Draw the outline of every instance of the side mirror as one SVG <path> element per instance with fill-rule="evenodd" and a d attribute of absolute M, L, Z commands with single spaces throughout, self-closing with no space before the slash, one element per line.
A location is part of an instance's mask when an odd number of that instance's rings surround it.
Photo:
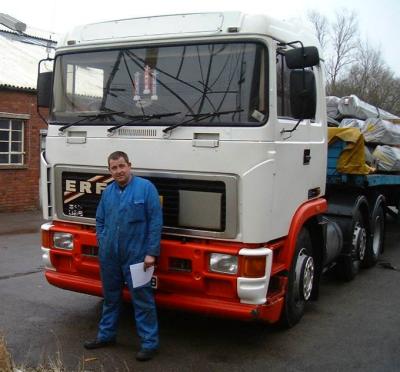
<path fill-rule="evenodd" d="M 285 56 L 287 67 L 290 69 L 298 69 L 315 66 L 319 64 L 320 59 L 318 49 L 312 45 L 308 47 L 302 47 L 289 50 L 285 52 Z"/>
<path fill-rule="evenodd" d="M 290 94 L 291 110 L 292 116 L 296 119 L 311 119 L 315 118 L 316 108 L 316 86 L 315 77 L 313 71 L 307 70 L 292 70 L 290 74 Z"/>
<path fill-rule="evenodd" d="M 40 107 L 46 107 L 46 108 L 50 107 L 51 95 L 52 89 L 52 85 L 53 73 L 51 72 L 43 72 L 38 74 L 37 87 L 37 106 Z"/>

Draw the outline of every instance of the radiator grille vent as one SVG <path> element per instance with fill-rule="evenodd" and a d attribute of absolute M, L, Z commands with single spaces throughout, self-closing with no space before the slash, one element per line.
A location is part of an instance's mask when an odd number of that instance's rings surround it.
<path fill-rule="evenodd" d="M 137 137 L 156 137 L 157 133 L 157 129 L 134 128 L 121 128 L 117 130 L 117 134 L 120 136 Z"/>

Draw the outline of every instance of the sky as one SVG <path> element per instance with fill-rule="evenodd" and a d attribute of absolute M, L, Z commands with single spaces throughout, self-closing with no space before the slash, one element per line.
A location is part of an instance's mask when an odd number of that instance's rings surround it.
<path fill-rule="evenodd" d="M 382 51 L 383 60 L 392 68 L 398 78 L 400 75 L 400 48 L 399 44 L 400 34 L 400 0 L 282 0 L 278 1 L 272 0 L 150 0 L 138 0 L 134 1 L 122 0 L 23 0 L 1 0 L 0 13 L 6 13 L 32 27 L 59 33 L 64 33 L 77 25 L 108 20 L 154 15 L 206 11 L 240 11 L 253 14 L 268 14 L 279 19 L 306 18 L 307 11 L 315 10 L 332 19 L 336 11 L 343 9 L 356 12 L 358 19 L 361 38 Z"/>

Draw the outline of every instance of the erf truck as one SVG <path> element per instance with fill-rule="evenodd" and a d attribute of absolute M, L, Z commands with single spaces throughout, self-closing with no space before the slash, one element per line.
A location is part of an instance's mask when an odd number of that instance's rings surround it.
<path fill-rule="evenodd" d="M 132 160 L 135 174 L 151 180 L 158 190 L 163 208 L 164 223 L 160 255 L 152 282 L 158 306 L 244 320 L 256 319 L 270 323 L 281 321 L 288 326 L 296 324 L 304 313 L 306 302 L 318 297 L 319 280 L 324 270 L 335 265 L 346 279 L 353 279 L 360 266 L 373 266 L 382 248 L 386 206 L 398 204 L 397 180 L 372 182 L 370 176 L 337 174 L 334 164 L 338 156 L 331 155 L 331 179 L 327 186 L 328 141 L 323 64 L 316 39 L 299 25 L 278 21 L 266 16 L 228 12 L 161 16 L 104 22 L 77 27 L 65 37 L 56 50 L 53 72 L 38 74 L 38 105 L 49 108 L 46 148 L 41 157 L 41 184 L 44 218 L 51 221 L 42 226 L 42 251 L 47 281 L 57 287 L 98 296 L 102 295 L 95 227 L 95 212 L 102 191 L 112 180 L 107 169 L 107 155 L 116 150 L 125 151 Z M 126 288 L 122 295 L 129 300 Z"/>

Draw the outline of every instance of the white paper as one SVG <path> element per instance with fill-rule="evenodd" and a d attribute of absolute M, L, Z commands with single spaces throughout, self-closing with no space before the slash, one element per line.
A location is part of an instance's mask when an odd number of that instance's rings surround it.
<path fill-rule="evenodd" d="M 144 285 L 151 281 L 154 271 L 154 266 L 149 267 L 145 272 L 144 269 L 144 262 L 141 262 L 136 264 L 130 265 L 130 269 L 133 286 L 133 288 L 139 287 Z"/>

